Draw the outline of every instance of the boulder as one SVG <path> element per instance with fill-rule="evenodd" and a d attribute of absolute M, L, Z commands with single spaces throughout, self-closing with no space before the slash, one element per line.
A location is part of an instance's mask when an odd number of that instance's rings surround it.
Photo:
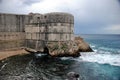
<path fill-rule="evenodd" d="M 79 80 L 79 74 L 74 72 L 71 72 L 67 73 L 67 80 Z"/>

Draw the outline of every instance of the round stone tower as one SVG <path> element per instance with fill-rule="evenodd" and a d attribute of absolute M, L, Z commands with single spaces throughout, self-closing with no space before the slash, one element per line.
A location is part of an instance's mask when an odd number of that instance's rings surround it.
<path fill-rule="evenodd" d="M 74 38 L 73 33 L 74 35 L 74 29 L 73 31 L 74 27 L 74 19 L 73 15 L 66 13 L 61 13 L 55 12 L 57 13 L 48 13 L 44 15 L 46 19 L 46 23 L 47 31 L 48 34 L 47 35 L 48 38 L 46 39 L 49 41 L 67 41 L 75 39 Z"/>
<path fill-rule="evenodd" d="M 74 40 L 74 16 L 70 14 L 66 13 L 54 12 L 53 13 L 41 14 L 32 14 L 28 15 L 30 16 L 29 20 L 30 19 L 28 24 L 26 24 L 25 28 L 26 36 L 26 40 L 29 47 L 31 43 L 32 48 L 34 48 L 37 46 L 35 45 L 39 45 L 36 47 L 38 47 L 46 45 L 46 43 L 52 42 L 56 42 L 60 41 L 62 42 Z"/>

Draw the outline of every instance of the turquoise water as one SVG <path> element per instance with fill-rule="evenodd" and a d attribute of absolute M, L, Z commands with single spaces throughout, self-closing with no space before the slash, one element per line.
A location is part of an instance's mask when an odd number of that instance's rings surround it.
<path fill-rule="evenodd" d="M 96 60 L 98 60 L 98 62 L 111 64 L 112 65 L 120 66 L 120 35 L 81 35 L 86 41 L 87 42 L 89 43 L 92 48 L 95 52 L 94 53 L 96 54 L 92 55 L 95 59 Z"/>
<path fill-rule="evenodd" d="M 80 76 L 80 80 L 120 80 L 120 35 L 79 35 L 82 37 L 88 42 L 94 51 L 95 52 L 84 52 L 80 54 L 83 55 L 77 58 L 67 57 L 57 58 L 53 58 L 45 56 L 41 56 L 39 59 L 35 59 L 34 56 L 35 55 L 26 55 L 14 56 L 1 61 L 0 62 L 0 80 L 64 80 L 67 78 L 66 76 L 68 72 L 75 72 L 79 74 Z"/>
<path fill-rule="evenodd" d="M 90 69 L 93 69 L 91 73 L 92 74 L 94 74 L 90 76 L 95 78 L 91 79 L 92 80 L 120 80 L 120 35 L 81 35 L 91 46 L 94 51 L 91 56 L 90 52 L 89 54 L 85 53 L 82 54 L 84 55 L 79 58 L 83 60 L 82 61 L 88 62 L 88 63 L 84 65 L 87 65 L 87 67 L 90 66 Z M 88 80 L 90 79 L 85 79 Z M 88 67 L 87 69 L 89 69 Z"/>

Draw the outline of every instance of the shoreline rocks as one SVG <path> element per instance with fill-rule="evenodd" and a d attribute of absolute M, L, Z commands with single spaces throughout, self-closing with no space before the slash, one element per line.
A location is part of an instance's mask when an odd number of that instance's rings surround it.
<path fill-rule="evenodd" d="M 79 76 L 80 77 L 78 73 L 73 72 L 69 72 L 68 74 L 67 72 L 67 79 L 65 80 L 79 80 Z"/>

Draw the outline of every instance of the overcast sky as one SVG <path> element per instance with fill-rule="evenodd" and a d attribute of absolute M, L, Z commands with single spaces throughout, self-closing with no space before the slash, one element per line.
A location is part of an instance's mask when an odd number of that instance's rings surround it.
<path fill-rule="evenodd" d="M 31 12 L 36 13 L 41 13 L 56 12 L 67 12 L 73 14 L 75 18 L 75 33 L 77 34 L 81 33 L 79 34 L 120 34 L 120 0 L 0 0 L 0 13 L 12 13 L 27 14 Z"/>

